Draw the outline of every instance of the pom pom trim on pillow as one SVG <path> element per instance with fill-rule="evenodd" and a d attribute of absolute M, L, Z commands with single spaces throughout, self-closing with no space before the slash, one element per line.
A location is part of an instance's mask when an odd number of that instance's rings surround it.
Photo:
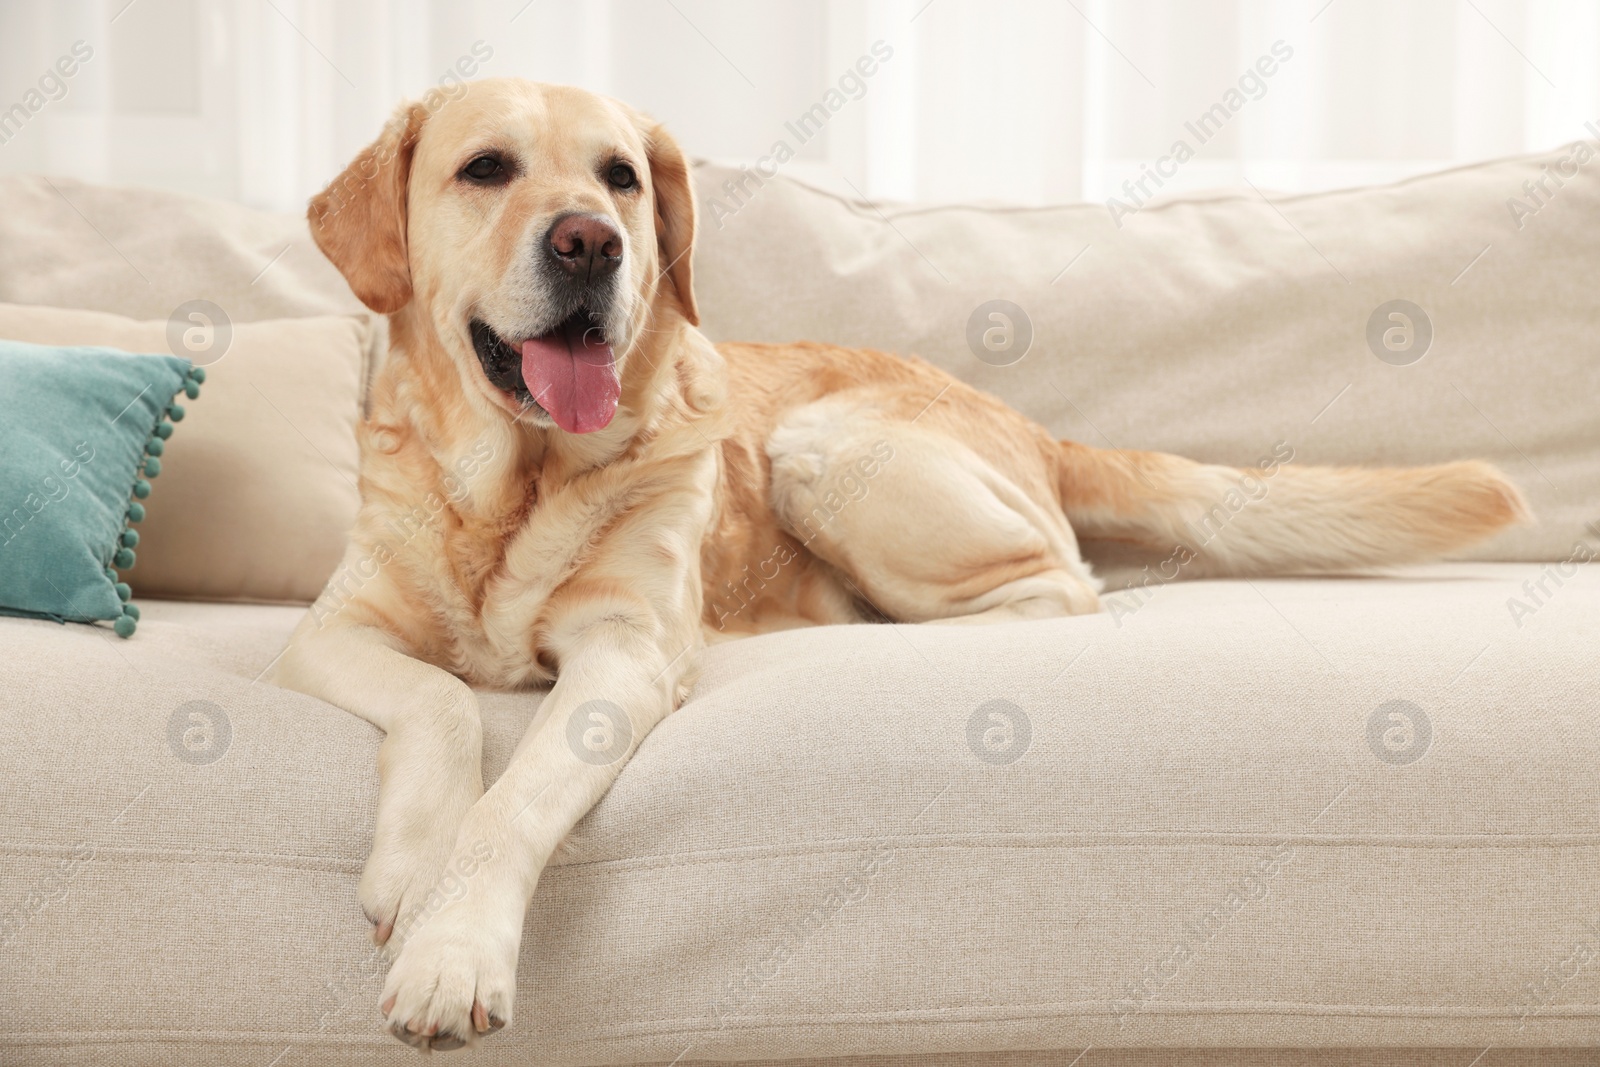
<path fill-rule="evenodd" d="M 119 575 L 135 565 L 152 481 L 160 475 L 174 425 L 185 413 L 181 399 L 198 396 L 207 371 L 175 355 L 133 352 L 102 346 L 50 346 L 0 339 L 0 506 L 0 615 L 79 623 L 109 622 L 123 639 L 135 633 L 140 615 L 130 583 Z"/>
<path fill-rule="evenodd" d="M 132 494 L 119 536 L 105 571 L 122 603 L 122 614 L 113 621 L 113 629 L 118 636 L 125 639 L 133 636 L 141 615 L 139 607 L 132 602 L 132 586 L 117 573 L 131 570 L 137 562 L 135 550 L 141 535 L 131 527 L 145 518 L 146 510 L 142 500 L 149 497 L 152 490 L 151 480 L 160 474 L 161 466 L 160 457 L 165 453 L 165 443 L 172 435 L 175 423 L 182 421 L 186 413 L 184 407 L 175 400 L 167 405 L 164 417 L 157 422 L 145 444 L 144 453 L 137 470 L 140 475 L 133 483 Z M 197 399 L 206 375 L 204 367 L 190 366 L 182 390 L 188 399 Z"/>

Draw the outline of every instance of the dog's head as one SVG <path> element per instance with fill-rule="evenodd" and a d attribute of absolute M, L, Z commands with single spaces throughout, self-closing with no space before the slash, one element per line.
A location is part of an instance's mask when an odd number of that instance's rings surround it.
<path fill-rule="evenodd" d="M 647 328 L 668 307 L 697 324 L 690 263 L 695 221 L 687 167 L 681 150 L 661 128 L 618 102 L 575 88 L 510 79 L 476 81 L 452 99 L 403 106 L 375 142 L 311 203 L 308 215 L 315 239 L 366 305 L 381 313 L 421 317 L 450 355 L 467 389 L 527 421 L 577 434 L 599 430 L 611 423 L 632 356 Z"/>

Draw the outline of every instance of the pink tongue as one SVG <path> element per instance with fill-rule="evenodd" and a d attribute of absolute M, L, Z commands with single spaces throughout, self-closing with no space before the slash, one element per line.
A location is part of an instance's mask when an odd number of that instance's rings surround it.
<path fill-rule="evenodd" d="M 547 411 L 562 429 L 572 433 L 589 433 L 605 428 L 613 420 L 620 393 L 620 384 L 614 365 L 614 351 L 598 327 L 588 326 L 580 316 L 546 335 L 522 342 L 521 350 L 524 381 L 535 401 Z"/>

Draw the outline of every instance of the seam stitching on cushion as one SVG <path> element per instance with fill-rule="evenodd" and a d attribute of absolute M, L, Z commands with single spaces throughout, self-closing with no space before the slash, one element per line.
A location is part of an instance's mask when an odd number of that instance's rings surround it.
<path fill-rule="evenodd" d="M 1346 838 L 1329 841 L 1290 835 L 1261 835 L 1260 840 L 1168 841 L 1154 845 L 1141 841 L 1111 842 L 928 842 L 890 836 L 815 845 L 718 854 L 694 852 L 656 856 L 573 861 L 549 865 L 549 871 L 656 869 L 767 861 L 794 858 L 852 855 L 878 846 L 922 852 L 945 851 L 1045 850 L 1078 851 L 1098 849 L 1177 848 L 1185 849 L 1206 848 L 1250 849 L 1281 844 L 1330 849 L 1375 848 L 1459 850 L 1588 849 L 1600 848 L 1600 840 L 1562 841 L 1476 841 L 1459 843 L 1406 840 Z M 137 863 L 232 863 L 358 873 L 365 860 L 361 858 L 303 856 L 242 850 L 172 851 L 105 846 L 97 853 Z M 0 841 L 0 854 L 29 855 L 68 855 L 73 849 L 69 846 Z"/>
<path fill-rule="evenodd" d="M 1172 837 L 1166 840 L 1006 841 L 989 834 L 969 840 L 931 840 L 892 835 L 795 846 L 756 846 L 634 857 L 568 861 L 549 865 L 551 870 L 607 867 L 644 869 L 782 859 L 792 857 L 853 854 L 879 847 L 903 848 L 911 851 L 1081 850 L 1164 848 L 1217 848 L 1250 849 L 1285 844 L 1311 848 L 1368 848 L 1484 850 L 1600 848 L 1600 835 L 1552 835 L 1542 838 L 1524 834 L 1521 839 L 1497 840 L 1486 837 L 1463 841 L 1342 835 L 1332 840 L 1293 834 L 1251 834 L 1233 838 L 1199 835 L 1189 838 Z"/>
<path fill-rule="evenodd" d="M 874 206 L 871 202 L 844 196 L 790 175 L 781 175 L 778 180 L 789 183 L 814 195 L 835 201 L 864 219 L 872 219 L 866 209 L 891 219 L 960 211 L 1008 215 L 1072 209 L 1103 210 L 1103 205 L 1089 201 L 1070 201 L 1037 205 L 1017 205 L 958 202 L 919 205 L 914 202 L 881 202 Z M 1443 170 L 1432 170 L 1379 184 L 1358 185 L 1296 193 L 1273 192 L 1277 199 L 1269 203 L 1296 203 L 1307 200 L 1328 199 L 1403 188 L 1425 180 L 1513 163 L 1537 164 L 1546 161 L 1552 151 L 1536 156 L 1524 153 L 1460 164 Z M 1141 210 L 1158 211 L 1174 207 L 1250 203 L 1262 198 L 1240 192 L 1214 190 L 1188 195 L 1178 194 L 1172 199 L 1157 202 Z M 691 164 L 696 169 L 706 165 L 727 171 L 730 167 L 700 158 Z"/>
<path fill-rule="evenodd" d="M 112 846 L 96 846 L 96 856 L 143 863 L 222 863 L 350 873 L 359 873 L 363 861 L 336 857 L 307 856 L 238 850 L 209 852 L 189 851 L 170 851 Z M 69 855 L 74 852 L 72 846 L 37 845 L 15 842 L 0 842 L 0 854 L 27 856 Z"/>
<path fill-rule="evenodd" d="M 1104 1019 L 1119 1018 L 1119 1012 L 1106 1010 L 1102 1001 L 1059 1004 L 998 1006 L 981 1015 L 973 1015 L 974 1008 L 876 1010 L 745 1016 L 746 1026 L 739 1023 L 719 1024 L 707 1016 L 660 1020 L 660 1024 L 585 1033 L 585 1042 L 617 1040 L 691 1032 L 780 1030 L 798 1024 L 877 1019 L 889 1023 L 980 1023 L 1035 1020 L 1049 1016 Z M 1517 1013 L 1445 1006 L 1314 1004 L 1273 1001 L 1245 1002 L 1176 1002 L 1161 1010 L 1142 1013 L 1148 1016 L 1175 1015 L 1216 1015 L 1220 1016 L 1285 1015 L 1324 1018 L 1372 1016 L 1380 1019 L 1509 1020 L 1522 1018 Z M 169 1028 L 147 1030 L 121 1029 L 91 1031 L 73 1030 L 71 1036 L 45 1031 L 22 1031 L 0 1034 L 0 1044 L 72 1041 L 72 1037 L 94 1041 L 179 1033 L 211 1036 L 220 1041 L 246 1036 L 275 1041 L 314 1036 L 289 1032 L 229 1031 L 219 1036 L 216 1030 Z M 1600 1004 L 1562 1006 L 1540 1013 L 1543 1019 L 1580 1021 L 1600 1019 Z M 350 1034 L 342 1043 L 388 1045 L 393 1039 L 382 1035 Z"/>

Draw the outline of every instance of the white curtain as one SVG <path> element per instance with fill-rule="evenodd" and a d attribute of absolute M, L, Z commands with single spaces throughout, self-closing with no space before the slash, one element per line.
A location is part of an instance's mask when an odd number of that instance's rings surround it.
<path fill-rule="evenodd" d="M 1600 4 L 1590 0 L 778 0 L 0 0 L 0 171 L 40 171 L 106 182 L 174 188 L 294 211 L 372 136 L 395 103 L 456 77 L 455 69 L 573 83 L 624 98 L 668 122 L 691 153 L 725 162 L 759 164 L 872 199 L 1104 200 L 1250 182 L 1261 188 L 1300 190 L 1386 180 L 1480 158 L 1554 148 L 1600 129 Z M 780 141 L 794 158 L 774 157 Z"/>

